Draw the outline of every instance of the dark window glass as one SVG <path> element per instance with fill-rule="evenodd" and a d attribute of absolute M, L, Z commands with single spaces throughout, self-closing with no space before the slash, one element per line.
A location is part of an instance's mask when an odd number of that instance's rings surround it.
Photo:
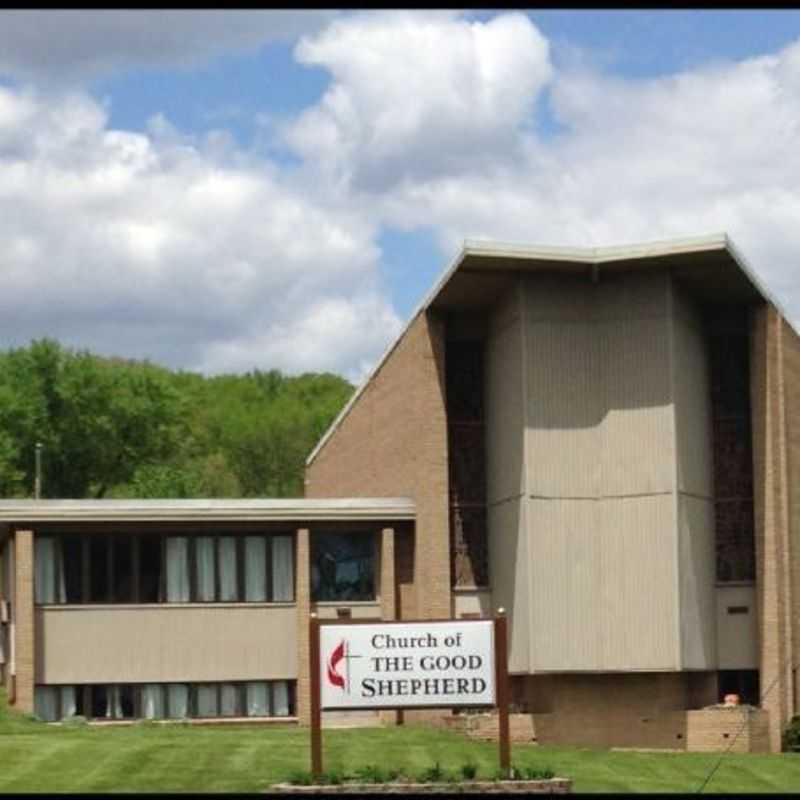
<path fill-rule="evenodd" d="M 161 537 L 146 535 L 139 538 L 140 553 L 139 557 L 140 573 L 140 601 L 144 603 L 155 603 L 160 601 L 160 594 L 162 559 L 162 550 Z"/>
<path fill-rule="evenodd" d="M 92 718 L 104 718 L 107 716 L 108 702 L 108 693 L 106 685 L 94 685 L 90 687 L 90 709 Z"/>
<path fill-rule="evenodd" d="M 327 534 L 312 534 L 312 598 L 316 601 L 366 601 L 375 599 L 375 545 L 373 536 L 362 534 Z"/>
<path fill-rule="evenodd" d="M 756 706 L 760 705 L 760 679 L 758 670 L 723 670 L 718 672 L 718 685 L 720 701 L 724 700 L 725 694 L 737 694 L 740 698 L 740 703 Z"/>
<path fill-rule="evenodd" d="M 110 598 L 108 578 L 109 572 L 109 540 L 102 535 L 90 536 L 90 579 L 89 602 L 108 602 Z"/>
<path fill-rule="evenodd" d="M 133 553 L 133 544 L 131 536 L 115 536 L 113 546 L 113 568 L 112 577 L 113 601 L 119 603 L 134 602 L 134 576 Z"/>
<path fill-rule="evenodd" d="M 83 539 L 79 536 L 63 536 L 62 541 L 62 551 L 64 575 L 65 599 L 65 603 L 80 603 L 83 599 Z"/>

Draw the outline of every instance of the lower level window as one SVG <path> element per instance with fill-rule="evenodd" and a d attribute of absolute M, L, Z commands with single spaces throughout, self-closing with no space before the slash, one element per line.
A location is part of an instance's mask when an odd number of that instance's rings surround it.
<path fill-rule="evenodd" d="M 295 681 L 271 681 L 192 683 L 106 684 L 55 686 L 36 686 L 35 691 L 35 712 L 40 719 L 51 722 L 79 715 L 96 720 L 109 719 L 169 719 L 243 717 L 286 717 L 294 714 Z"/>

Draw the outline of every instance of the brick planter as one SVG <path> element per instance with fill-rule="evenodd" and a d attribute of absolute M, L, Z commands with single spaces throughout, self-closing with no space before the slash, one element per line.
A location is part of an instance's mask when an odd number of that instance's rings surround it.
<path fill-rule="evenodd" d="M 324 794 L 418 794 L 431 793 L 442 794 L 491 793 L 506 794 L 510 793 L 529 794 L 566 794 L 572 791 L 572 779 L 555 778 L 544 780 L 527 780 L 469 781 L 449 783 L 424 783 L 392 782 L 380 784 L 372 783 L 346 783 L 335 785 L 307 785 L 275 784 L 266 793 L 307 795 Z"/>

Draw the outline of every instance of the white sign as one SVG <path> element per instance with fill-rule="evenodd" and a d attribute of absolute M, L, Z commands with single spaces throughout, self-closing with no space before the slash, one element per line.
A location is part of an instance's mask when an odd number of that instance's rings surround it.
<path fill-rule="evenodd" d="M 489 620 L 334 625 L 320 625 L 320 700 L 322 709 L 385 708 L 495 705 L 494 622 Z"/>

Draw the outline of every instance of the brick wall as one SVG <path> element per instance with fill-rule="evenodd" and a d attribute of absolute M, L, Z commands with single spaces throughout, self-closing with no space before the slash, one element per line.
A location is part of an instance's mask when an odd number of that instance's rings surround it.
<path fill-rule="evenodd" d="M 14 604 L 15 636 L 15 665 L 16 669 L 15 688 L 15 707 L 22 711 L 33 712 L 34 708 L 34 560 L 33 532 L 17 530 L 14 537 L 16 574 Z"/>
<path fill-rule="evenodd" d="M 449 545 L 447 435 L 444 381 L 444 326 L 439 318 L 422 312 L 411 325 L 306 471 L 306 497 L 349 497 L 410 496 L 416 501 L 416 515 L 413 592 L 401 589 L 398 617 L 449 618 L 451 611 Z"/>
<path fill-rule="evenodd" d="M 687 712 L 687 734 L 686 747 L 688 751 L 715 752 L 728 750 L 741 753 L 760 753 L 769 752 L 770 747 L 768 725 L 768 713 L 762 710 L 740 707 L 693 710 Z"/>
<path fill-rule="evenodd" d="M 754 309 L 751 324 L 751 399 L 753 442 L 754 506 L 756 558 L 756 588 L 760 660 L 761 706 L 769 712 L 769 732 L 770 748 L 774 753 L 780 750 L 782 733 L 793 708 L 792 642 L 788 464 L 787 443 L 786 375 L 784 351 L 787 327 L 772 304 L 764 303 Z M 796 391 L 795 378 L 790 374 L 790 390 Z M 788 346 L 794 351 L 794 342 Z"/>

